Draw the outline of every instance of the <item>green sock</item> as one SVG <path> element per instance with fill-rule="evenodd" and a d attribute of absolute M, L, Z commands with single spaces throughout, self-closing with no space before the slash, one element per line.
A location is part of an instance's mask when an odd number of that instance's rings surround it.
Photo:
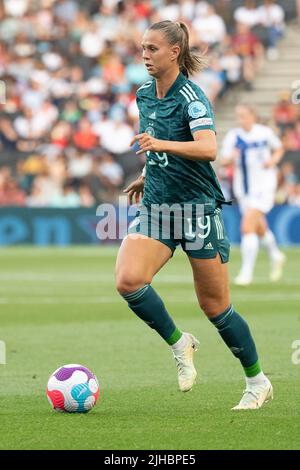
<path fill-rule="evenodd" d="M 210 319 L 210 320 L 216 327 L 220 335 L 235 357 L 239 359 L 244 369 L 246 376 L 252 377 L 258 374 L 261 370 L 259 363 L 255 344 L 248 325 L 244 319 L 230 306 L 229 308 L 219 315 Z"/>
<path fill-rule="evenodd" d="M 132 293 L 122 295 L 128 303 L 129 308 L 140 318 L 152 328 L 157 331 L 160 336 L 170 345 L 172 345 L 178 341 L 181 337 L 182 333 L 176 326 L 166 309 L 162 300 L 152 287 L 148 284 Z"/>

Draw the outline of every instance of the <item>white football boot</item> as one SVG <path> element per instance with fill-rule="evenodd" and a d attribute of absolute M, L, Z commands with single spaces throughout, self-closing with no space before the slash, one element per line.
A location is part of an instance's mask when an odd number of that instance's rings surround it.
<path fill-rule="evenodd" d="M 247 286 L 251 284 L 252 282 L 252 276 L 246 275 L 242 273 L 241 273 L 235 278 L 234 283 L 235 285 L 240 286 Z"/>
<path fill-rule="evenodd" d="M 263 404 L 267 403 L 273 399 L 273 388 L 271 382 L 266 377 L 264 383 L 252 385 L 247 385 L 246 389 L 243 393 L 243 395 L 238 405 L 231 409 L 233 410 L 252 410 L 261 408 Z"/>
<path fill-rule="evenodd" d="M 283 266 L 286 261 L 286 256 L 282 253 L 280 253 L 280 257 L 279 255 L 275 260 L 273 260 L 271 264 L 270 281 L 272 282 L 276 282 L 280 280 L 282 276 L 283 268 Z"/>
<path fill-rule="evenodd" d="M 186 345 L 181 349 L 173 351 L 174 356 L 178 371 L 178 382 L 180 391 L 185 392 L 191 390 L 196 378 L 197 374 L 196 370 L 193 363 L 193 358 L 194 354 L 197 350 L 199 345 L 199 341 L 192 335 L 188 333 L 182 333 L 186 335 L 187 341 Z"/>

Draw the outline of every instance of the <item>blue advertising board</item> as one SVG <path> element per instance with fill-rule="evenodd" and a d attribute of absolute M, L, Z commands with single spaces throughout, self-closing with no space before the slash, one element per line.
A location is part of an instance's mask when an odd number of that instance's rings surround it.
<path fill-rule="evenodd" d="M 0 209 L 0 245 L 5 246 L 27 244 L 42 246 L 52 245 L 65 246 L 73 244 L 104 244 L 119 243 L 120 223 L 120 208 L 116 206 L 114 223 L 116 227 L 116 237 L 100 239 L 97 233 L 97 228 L 102 217 L 96 213 L 96 208 L 61 209 L 49 208 L 22 208 L 6 207 Z M 279 244 L 287 246 L 300 244 L 300 207 L 284 205 L 275 207 L 267 217 L 271 228 L 274 232 Z M 230 241 L 234 244 L 238 244 L 240 240 L 240 216 L 237 206 L 224 207 L 223 213 L 225 224 Z M 124 236 L 124 218 L 123 216 L 122 231 Z M 125 214 L 125 226 L 128 221 Z"/>

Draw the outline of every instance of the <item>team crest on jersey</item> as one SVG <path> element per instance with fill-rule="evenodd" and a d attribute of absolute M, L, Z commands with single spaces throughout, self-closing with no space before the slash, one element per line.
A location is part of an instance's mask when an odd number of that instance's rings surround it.
<path fill-rule="evenodd" d="M 207 109 L 205 105 L 199 101 L 195 101 L 191 103 L 190 103 L 188 107 L 188 112 L 189 116 L 195 119 L 198 118 L 205 116 L 207 113 Z"/>
<path fill-rule="evenodd" d="M 153 127 L 152 126 L 148 126 L 145 131 L 145 133 L 146 133 L 153 137 L 155 136 L 155 132 Z"/>

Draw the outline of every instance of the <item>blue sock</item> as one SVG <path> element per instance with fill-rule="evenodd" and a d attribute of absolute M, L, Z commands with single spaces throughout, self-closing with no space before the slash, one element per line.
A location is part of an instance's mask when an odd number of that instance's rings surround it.
<path fill-rule="evenodd" d="M 176 326 L 166 309 L 162 300 L 152 287 L 148 284 L 132 293 L 123 294 L 124 299 L 128 302 L 129 308 L 150 327 L 156 330 L 159 334 L 167 343 L 171 345 L 177 342 L 182 335 L 181 331 Z"/>
<path fill-rule="evenodd" d="M 244 369 L 246 375 L 250 377 L 258 374 L 261 370 L 259 363 L 255 344 L 248 325 L 244 319 L 243 319 L 231 306 L 219 315 L 209 319 L 216 327 L 220 335 L 235 357 L 239 359 Z"/>

